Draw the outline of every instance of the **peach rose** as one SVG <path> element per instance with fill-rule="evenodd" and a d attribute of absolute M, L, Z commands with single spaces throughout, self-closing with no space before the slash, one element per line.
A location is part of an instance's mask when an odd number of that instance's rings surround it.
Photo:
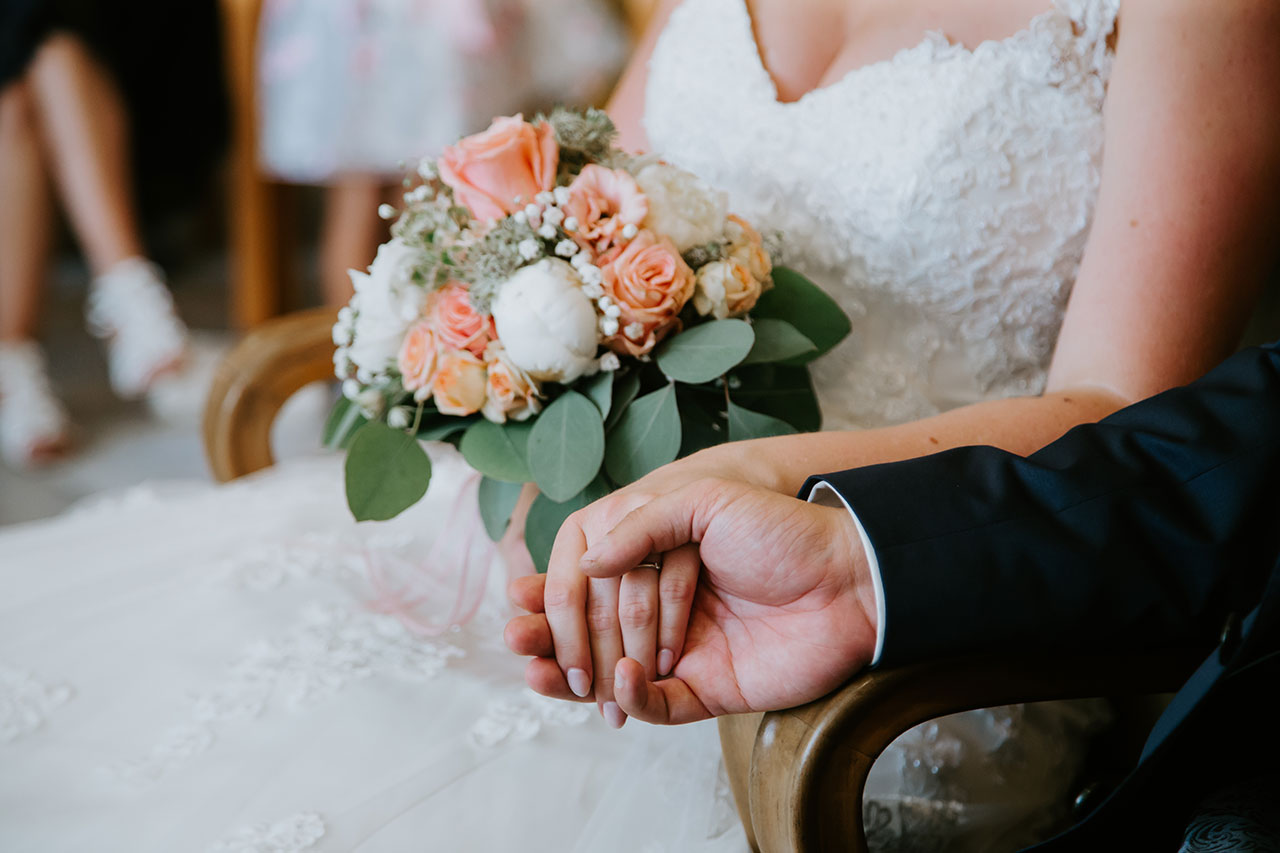
<path fill-rule="evenodd" d="M 619 307 L 618 331 L 605 342 L 612 350 L 634 356 L 642 355 L 651 351 L 658 341 L 678 323 L 678 314 L 694 292 L 695 276 L 672 243 L 647 231 L 642 231 L 623 249 L 615 251 L 601 259 L 602 285 L 606 295 Z"/>
<path fill-rule="evenodd" d="M 638 229 L 648 214 L 648 201 L 633 177 L 625 171 L 592 164 L 585 166 L 568 188 L 570 198 L 563 208 L 566 218 L 572 217 L 577 220 L 577 228 L 570 234 L 579 245 L 602 254 L 615 244 L 618 236 L 626 226 L 633 225 Z"/>
<path fill-rule="evenodd" d="M 485 360 L 487 370 L 486 399 L 481 410 L 487 419 L 496 423 L 503 423 L 508 420 L 524 421 L 541 410 L 540 391 L 537 382 L 513 363 L 500 343 L 494 342 L 486 349 Z"/>
<path fill-rule="evenodd" d="M 731 258 L 706 264 L 698 270 L 693 303 L 699 314 L 714 316 L 717 320 L 744 314 L 754 307 L 762 291 L 762 284 L 745 264 Z"/>
<path fill-rule="evenodd" d="M 456 202 L 468 208 L 478 220 L 498 219 L 522 209 L 539 192 L 551 190 L 554 186 L 558 161 L 558 149 L 551 126 L 545 122 L 535 125 L 525 122 L 519 114 L 513 117 L 497 117 L 486 131 L 464 138 L 444 150 L 437 163 L 441 180 L 453 189 Z"/>
<path fill-rule="evenodd" d="M 405 389 L 414 393 L 416 399 L 420 401 L 430 395 L 432 382 L 437 369 L 438 357 L 438 346 L 436 334 L 429 320 L 420 320 L 411 327 L 403 340 L 397 360 L 403 383 Z"/>
<path fill-rule="evenodd" d="M 729 215 L 726 220 L 725 235 L 729 240 L 728 254 L 732 259 L 745 266 L 752 276 L 763 285 L 771 280 L 772 261 L 764 247 L 760 233 L 746 221 L 735 215 Z"/>
<path fill-rule="evenodd" d="M 486 400 L 486 370 L 482 361 L 467 350 L 451 350 L 440 355 L 433 383 L 433 399 L 438 410 L 443 414 L 457 416 L 468 416 L 480 410 Z"/>
<path fill-rule="evenodd" d="M 481 358 L 488 344 L 494 337 L 492 319 L 477 312 L 471 302 L 467 285 L 451 282 L 432 294 L 428 306 L 428 315 L 433 322 L 440 344 L 445 348 L 466 350 Z"/>

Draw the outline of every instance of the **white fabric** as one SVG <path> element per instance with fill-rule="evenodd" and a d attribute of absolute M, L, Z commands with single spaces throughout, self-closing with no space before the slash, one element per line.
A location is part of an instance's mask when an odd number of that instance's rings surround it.
<path fill-rule="evenodd" d="M 813 487 L 808 497 L 809 502 L 832 507 L 841 507 L 847 511 L 854 525 L 868 565 L 868 569 L 872 582 L 876 616 L 876 640 L 871 665 L 878 664 L 882 655 L 886 628 L 886 608 L 883 581 L 877 554 L 868 533 L 857 514 L 841 494 L 825 481 L 820 481 Z"/>
<path fill-rule="evenodd" d="M 1013 36 L 969 50 L 934 32 L 890 59 L 857 69 L 794 103 L 782 103 L 761 60 L 744 0 L 687 0 L 676 10 L 651 62 L 645 126 L 654 151 L 731 193 L 731 208 L 764 230 L 782 231 L 788 261 L 828 289 L 854 321 L 849 338 L 815 365 L 814 376 L 827 428 L 861 428 L 904 422 L 980 400 L 1040 392 L 1090 225 L 1100 178 L 1103 137 L 1102 104 L 1113 58 L 1107 45 L 1120 0 L 1061 0 Z M 1107 716 L 1102 704 L 1085 702 L 983 710 L 935 721 L 904 734 L 876 761 L 867 783 L 863 812 L 871 850 L 1009 849 L 1044 832 L 1061 817 L 1086 736 Z"/>
<path fill-rule="evenodd" d="M 0 536 L 0 850 L 269 851 L 535 850 L 742 851 L 747 849 L 724 781 L 713 723 L 671 731 L 634 724 L 612 733 L 592 710 L 540 700 L 523 690 L 519 662 L 501 649 L 502 572 L 492 572 L 479 616 L 461 631 L 418 639 L 392 618 L 371 612 L 370 564 L 423 554 L 448 521 L 465 473 L 453 455 L 439 452 L 429 498 L 396 522 L 353 526 L 342 504 L 340 464 L 332 458 L 288 466 L 239 484 L 178 495 L 144 487 L 106 504 Z M 901 421 L 978 399 L 1038 390 L 1092 215 L 1101 158 L 1101 110 L 1116 0 L 1063 2 L 1011 38 L 966 51 L 936 36 L 789 105 L 779 104 L 757 57 L 743 0 L 685 0 L 653 55 L 646 122 L 655 149 L 729 191 L 737 212 L 786 235 L 791 261 L 824 285 L 855 318 L 855 334 L 816 370 L 828 426 L 860 426 Z M 977 711 L 922 725 L 897 741 L 873 768 L 864 806 L 873 850 L 943 850 L 949 837 L 981 850 L 1007 847 L 1043 828 L 1064 800 L 1083 736 L 1103 716 L 1092 704 L 1056 704 Z"/>

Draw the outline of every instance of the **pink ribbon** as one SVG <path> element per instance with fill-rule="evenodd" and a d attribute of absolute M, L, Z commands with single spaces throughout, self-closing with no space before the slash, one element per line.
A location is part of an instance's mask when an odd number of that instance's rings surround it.
<path fill-rule="evenodd" d="M 366 550 L 364 555 L 370 583 L 375 592 L 375 598 L 367 604 L 374 611 L 394 616 L 411 632 L 419 636 L 437 636 L 472 619 L 483 601 L 491 566 L 497 550 L 485 531 L 476 507 L 480 474 L 472 474 L 463 484 L 440 531 L 428 552 L 420 561 L 402 560 L 397 570 L 388 565 L 394 558 L 386 554 Z M 458 574 L 452 605 L 442 623 L 421 614 L 421 607 L 437 593 L 447 590 L 451 585 L 450 574 Z M 399 585 L 392 576 L 400 576 Z"/>

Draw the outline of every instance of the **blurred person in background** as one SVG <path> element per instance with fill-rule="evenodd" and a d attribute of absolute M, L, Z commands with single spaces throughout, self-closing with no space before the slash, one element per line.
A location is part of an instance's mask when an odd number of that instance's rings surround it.
<path fill-rule="evenodd" d="M 108 63 L 113 55 L 133 52 L 117 36 L 124 27 L 151 41 L 166 20 L 142 8 L 131 9 L 148 25 L 137 28 L 129 6 L 105 9 L 99 4 L 61 0 L 4 0 L 0 5 L 0 191 L 5 203 L 0 208 L 0 453 L 9 464 L 22 467 L 58 456 L 69 446 L 69 415 L 50 387 L 44 355 L 38 343 L 41 294 L 47 281 L 55 231 L 54 190 L 93 275 L 85 313 L 89 332 L 106 341 L 110 382 L 116 394 L 128 399 L 143 397 L 160 377 L 180 366 L 187 344 L 187 329 L 177 315 L 161 270 L 147 258 L 134 195 L 128 107 Z M 164 48 L 148 55 L 157 66 L 164 64 Z"/>
<path fill-rule="evenodd" d="M 387 225 L 376 215 L 380 202 L 395 205 L 401 177 L 418 160 L 487 125 L 492 116 L 534 111 L 558 103 L 589 103 L 606 94 L 626 58 L 626 33 L 620 12 L 610 0 L 342 0 L 325 4 L 302 0 L 266 0 L 261 21 L 259 51 L 260 156 L 265 172 L 292 183 L 328 186 L 320 242 L 320 281 L 326 303 L 340 306 L 352 296 L 347 269 L 364 269 L 387 234 Z"/>

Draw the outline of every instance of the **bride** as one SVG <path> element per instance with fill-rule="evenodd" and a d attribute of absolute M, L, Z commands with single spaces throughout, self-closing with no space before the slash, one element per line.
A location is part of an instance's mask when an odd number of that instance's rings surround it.
<path fill-rule="evenodd" d="M 815 368 L 828 433 L 706 451 L 653 474 L 643 487 L 657 489 L 710 470 L 794 491 L 806 475 L 983 441 L 1026 453 L 1133 400 L 1196 377 L 1232 349 L 1266 269 L 1280 182 L 1280 69 L 1273 53 L 1280 17 L 1265 0 L 1128 0 L 1117 22 L 1119 0 L 977 0 L 951 4 L 871 0 L 667 0 L 618 92 L 613 110 L 630 146 L 650 148 L 728 190 L 738 213 L 786 234 L 790 262 L 824 285 L 854 319 L 854 334 Z M 442 447 L 429 497 L 392 523 L 352 525 L 333 458 L 298 464 L 214 490 L 145 486 L 55 520 L 0 534 L 0 849 L 28 850 L 401 851 L 406 849 L 740 851 L 746 847 L 720 768 L 714 727 L 611 729 L 589 708 L 547 700 L 522 687 L 521 662 L 503 649 L 504 579 L 494 564 L 487 596 L 466 626 L 424 638 L 387 613 L 373 577 L 457 535 L 449 511 L 469 472 Z M 876 763 L 866 805 L 874 849 L 931 849 L 957 837 L 973 848 L 1012 847 L 1050 829 L 1081 743 L 1102 715 L 1092 704 L 1057 704 L 975 712 L 934 722 L 907 734 Z M 440 613 L 455 600 L 442 579 Z"/>

